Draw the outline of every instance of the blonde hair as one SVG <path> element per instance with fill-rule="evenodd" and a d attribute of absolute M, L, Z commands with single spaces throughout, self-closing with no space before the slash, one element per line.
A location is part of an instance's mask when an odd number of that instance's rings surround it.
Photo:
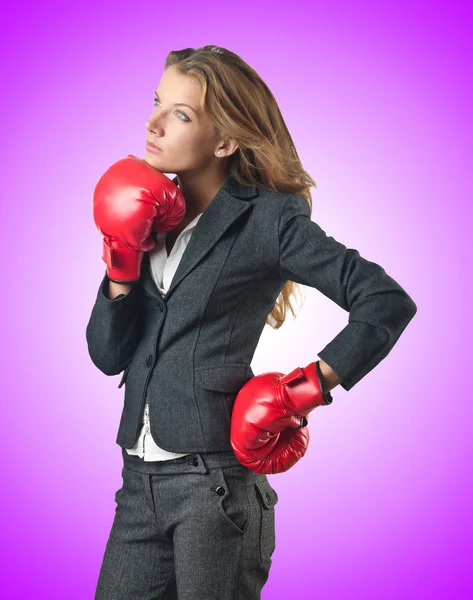
<path fill-rule="evenodd" d="M 216 137 L 234 138 L 239 148 L 226 159 L 229 173 L 241 184 L 263 187 L 276 192 L 301 194 L 306 198 L 312 211 L 311 187 L 317 187 L 316 182 L 303 168 L 291 137 L 273 94 L 255 70 L 236 54 L 220 46 L 204 46 L 198 49 L 188 48 L 169 52 L 165 60 L 165 69 L 174 65 L 178 73 L 195 76 L 200 82 L 202 87 L 201 104 L 206 110 L 213 124 Z M 276 330 L 285 322 L 288 308 L 295 315 L 291 300 L 299 285 L 288 280 L 283 287 L 266 322 Z"/>

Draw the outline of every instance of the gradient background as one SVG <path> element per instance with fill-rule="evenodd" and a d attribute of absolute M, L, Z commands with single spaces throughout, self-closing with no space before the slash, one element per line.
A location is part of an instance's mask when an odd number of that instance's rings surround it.
<path fill-rule="evenodd" d="M 318 411 L 310 423 L 311 443 L 306 455 L 290 472 L 267 477 L 280 496 L 276 511 L 276 546 L 270 576 L 261 596 L 266 599 L 329 599 L 472 598 L 472 469 L 471 314 L 472 90 L 472 2 L 375 1 L 194 3 L 174 2 L 2 3 L 1 206 L 6 248 L 2 255 L 2 524 L 1 597 L 8 599 L 92 599 L 115 508 L 114 493 L 121 485 L 121 453 L 115 442 L 125 389 L 117 389 L 119 377 L 107 378 L 90 362 L 84 331 L 106 266 L 101 259 L 102 239 L 92 220 L 92 191 L 100 175 L 114 162 L 129 153 L 144 156 L 145 125 L 168 51 L 217 43 L 238 53 L 260 73 L 277 99 L 304 166 L 317 182 L 312 217 L 332 236 L 382 266 L 415 300 L 419 311 L 387 358 L 348 392 L 337 386 L 332 407 Z M 313 288 L 304 287 L 302 309 L 277 332 L 266 326 L 252 364 L 255 374 L 306 365 L 347 324 L 348 314 Z"/>

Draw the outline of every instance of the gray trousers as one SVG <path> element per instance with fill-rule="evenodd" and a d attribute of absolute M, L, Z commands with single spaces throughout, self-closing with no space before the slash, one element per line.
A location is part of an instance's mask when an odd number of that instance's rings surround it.
<path fill-rule="evenodd" d="M 147 462 L 122 450 L 124 462 L 122 472 L 123 485 L 115 494 L 115 516 L 105 551 L 95 594 L 95 600 L 259 600 L 262 588 L 267 581 L 275 547 L 275 505 L 279 498 L 264 474 L 257 474 L 240 464 L 233 452 L 197 453 L 171 460 Z"/>

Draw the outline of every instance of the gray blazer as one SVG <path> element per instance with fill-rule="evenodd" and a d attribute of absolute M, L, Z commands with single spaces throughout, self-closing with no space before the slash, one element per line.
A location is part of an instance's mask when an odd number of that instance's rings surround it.
<path fill-rule="evenodd" d="M 300 194 L 278 193 L 262 188 L 241 185 L 229 176 L 200 218 L 165 296 L 160 293 L 150 274 L 148 252 L 144 257 L 140 279 L 127 294 L 110 300 L 106 297 L 107 273 L 102 279 L 86 330 L 89 355 L 97 368 L 107 375 L 123 374 L 118 388 L 125 384 L 124 404 L 116 441 L 123 448 L 132 448 L 137 440 L 146 399 L 149 403 L 151 434 L 158 445 L 172 453 L 230 451 L 230 423 L 233 403 L 240 388 L 254 375 L 250 364 L 266 321 L 285 282 L 291 280 L 317 289 L 349 313 L 347 326 L 316 355 L 336 371 L 344 389 L 348 391 L 386 357 L 416 312 L 416 304 L 400 285 L 377 264 L 369 261 L 328 235 L 313 221 L 307 200 Z M 315 356 L 308 356 L 307 363 L 314 361 Z M 288 371 L 300 365 L 290 365 Z"/>

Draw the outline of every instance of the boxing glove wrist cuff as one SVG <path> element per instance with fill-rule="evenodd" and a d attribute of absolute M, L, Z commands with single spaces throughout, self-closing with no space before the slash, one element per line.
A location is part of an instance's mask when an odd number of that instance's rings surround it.
<path fill-rule="evenodd" d="M 298 367 L 291 372 L 280 379 L 283 391 L 282 396 L 282 400 L 286 407 L 290 410 L 300 414 L 307 414 L 316 407 L 326 405 L 332 403 L 332 398 L 330 393 L 324 393 L 321 383 L 321 378 L 318 373 L 316 363 L 312 362 L 307 367 L 303 368 Z"/>
<path fill-rule="evenodd" d="M 109 279 L 117 283 L 130 284 L 139 280 L 140 276 L 141 266 L 144 252 L 140 250 L 135 250 L 120 243 L 112 238 L 105 236 L 103 239 L 103 249 L 102 258 L 107 266 L 107 274 Z"/>

